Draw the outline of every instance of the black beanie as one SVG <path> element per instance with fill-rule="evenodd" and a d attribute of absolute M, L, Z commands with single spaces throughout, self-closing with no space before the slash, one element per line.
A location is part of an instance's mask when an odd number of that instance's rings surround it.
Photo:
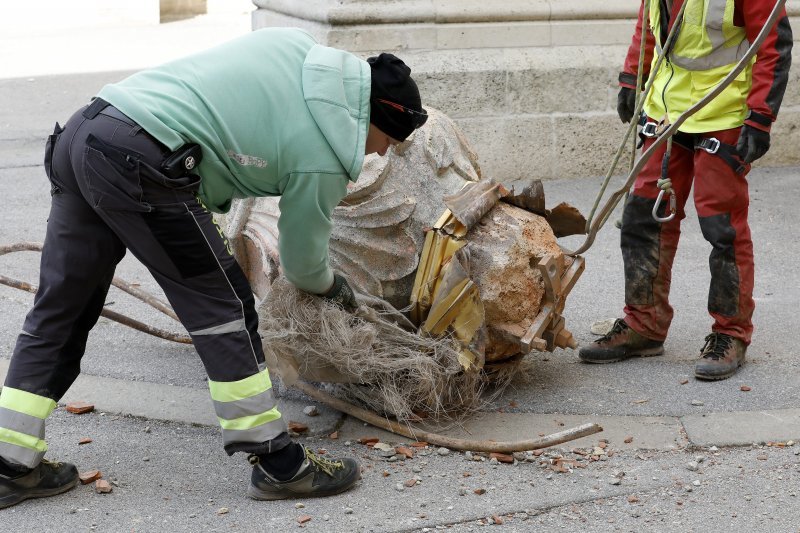
<path fill-rule="evenodd" d="M 371 109 L 370 122 L 384 133 L 399 141 L 404 141 L 415 129 L 423 124 L 427 118 L 426 113 L 422 108 L 420 95 L 416 84 L 410 76 L 411 69 L 400 59 L 390 53 L 382 53 L 378 56 L 366 59 L 371 68 Z M 401 108 L 408 108 L 414 112 L 405 111 Z M 402 106 L 398 108 L 391 104 Z"/>

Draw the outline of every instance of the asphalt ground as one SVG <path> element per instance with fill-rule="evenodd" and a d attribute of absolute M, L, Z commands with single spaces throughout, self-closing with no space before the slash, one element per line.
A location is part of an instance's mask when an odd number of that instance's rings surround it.
<path fill-rule="evenodd" d="M 313 516 L 303 527 L 319 531 L 403 531 L 437 527 L 460 531 L 479 529 L 494 514 L 512 531 L 549 530 L 743 530 L 797 531 L 798 445 L 781 446 L 800 437 L 797 304 L 800 300 L 795 200 L 799 193 L 798 168 L 755 168 L 751 174 L 751 223 L 756 253 L 756 331 L 745 368 L 728 381 L 708 383 L 692 379 L 693 365 L 712 323 L 706 312 L 709 250 L 690 206 L 673 274 L 672 299 L 676 315 L 664 356 L 609 365 L 583 365 L 572 350 L 532 354 L 512 386 L 478 415 L 447 430 L 451 435 L 501 440 L 528 437 L 589 421 L 600 422 L 607 430 L 550 452 L 578 462 L 572 448 L 590 450 L 604 438 L 614 455 L 562 474 L 551 469 L 546 455 L 513 466 L 469 461 L 461 454 L 438 455 L 433 448 L 404 463 L 389 463 L 356 441 L 359 436 L 376 436 L 393 444 L 407 441 L 323 408 L 322 417 L 303 418 L 302 407 L 312 402 L 298 393 L 280 389 L 286 417 L 309 423 L 315 437 L 303 439 L 309 446 L 360 457 L 365 467 L 363 482 L 351 493 L 318 501 L 265 503 L 244 498 L 248 468 L 241 457 L 226 458 L 213 420 L 203 369 L 192 348 L 153 338 L 102 318 L 93 332 L 82 364 L 83 374 L 66 398 L 91 400 L 99 410 L 79 417 L 57 409 L 47 425 L 51 458 L 75 462 L 81 471 L 98 468 L 115 484 L 113 493 L 99 496 L 87 485 L 58 498 L 25 503 L 2 512 L 3 529 L 28 531 L 119 530 L 151 531 L 282 530 L 296 526 L 299 515 Z M 123 78 L 129 70 L 40 76 L 58 69 L 46 66 L 0 73 L 0 196 L 5 201 L 0 243 L 43 240 L 50 190 L 41 163 L 45 136 L 106 83 Z M 593 341 L 589 329 L 594 321 L 620 315 L 624 300 L 618 230 L 608 223 L 586 255 L 587 269 L 566 302 L 566 324 L 581 344 Z M 0 376 L 4 370 L 33 295 L 0 286 Z M 565 200 L 587 213 L 600 186 L 601 177 L 546 182 L 548 207 Z M 180 325 L 114 288 L 107 307 L 168 330 L 180 331 Z M 37 283 L 38 253 L 22 252 L 0 257 L 0 274 Z M 135 259 L 124 259 L 117 274 L 155 294 L 161 291 Z M 417 475 L 421 484 L 399 490 L 397 486 Z M 705 458 L 696 471 L 687 467 L 699 455 Z M 568 238 L 563 244 L 575 248 L 581 238 Z M 336 429 L 339 439 L 324 437 Z M 78 446 L 83 436 L 94 442 Z"/>

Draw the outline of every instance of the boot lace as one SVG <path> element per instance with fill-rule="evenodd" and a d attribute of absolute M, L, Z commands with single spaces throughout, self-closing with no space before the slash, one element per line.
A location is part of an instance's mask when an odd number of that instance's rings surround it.
<path fill-rule="evenodd" d="M 731 346 L 732 337 L 726 334 L 720 333 L 712 333 L 705 337 L 705 344 L 701 352 L 702 358 L 707 358 L 717 360 L 724 358 L 726 352 Z"/>
<path fill-rule="evenodd" d="M 606 342 L 610 340 L 615 336 L 627 330 L 628 326 L 623 319 L 616 319 L 611 329 L 605 334 L 594 342 L 601 343 Z"/>
<path fill-rule="evenodd" d="M 341 461 L 334 461 L 317 455 L 307 448 L 305 450 L 306 456 L 310 462 L 316 466 L 330 477 L 334 477 L 334 470 L 344 469 L 344 463 Z"/>

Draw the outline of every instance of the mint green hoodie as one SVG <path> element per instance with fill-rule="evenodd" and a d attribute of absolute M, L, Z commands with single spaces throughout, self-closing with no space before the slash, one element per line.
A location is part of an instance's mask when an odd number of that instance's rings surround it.
<path fill-rule="evenodd" d="M 279 250 L 284 275 L 300 289 L 323 294 L 334 281 L 328 258 L 332 210 L 345 197 L 348 180 L 356 181 L 362 168 L 369 121 L 370 65 L 350 53 L 318 45 L 310 35 L 299 29 L 274 28 L 259 30 L 203 52 L 138 73 L 118 83 L 106 86 L 97 94 L 134 120 L 155 138 L 173 150 L 190 141 L 201 145 L 204 157 L 196 172 L 203 178 L 198 196 L 211 211 L 227 212 L 233 198 L 280 195 Z"/>

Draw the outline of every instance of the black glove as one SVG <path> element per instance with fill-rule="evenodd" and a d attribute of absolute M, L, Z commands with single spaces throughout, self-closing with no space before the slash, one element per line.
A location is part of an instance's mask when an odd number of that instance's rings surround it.
<path fill-rule="evenodd" d="M 352 289 L 344 277 L 338 274 L 334 274 L 334 283 L 330 290 L 321 296 L 338 305 L 348 312 L 353 313 L 358 309 L 359 305 Z"/>
<path fill-rule="evenodd" d="M 636 93 L 634 89 L 622 86 L 618 94 L 617 111 L 619 117 L 623 123 L 629 123 L 633 117 L 636 101 Z"/>
<path fill-rule="evenodd" d="M 770 133 L 745 124 L 742 128 L 736 146 L 736 150 L 745 162 L 749 164 L 766 154 L 770 146 Z"/>

